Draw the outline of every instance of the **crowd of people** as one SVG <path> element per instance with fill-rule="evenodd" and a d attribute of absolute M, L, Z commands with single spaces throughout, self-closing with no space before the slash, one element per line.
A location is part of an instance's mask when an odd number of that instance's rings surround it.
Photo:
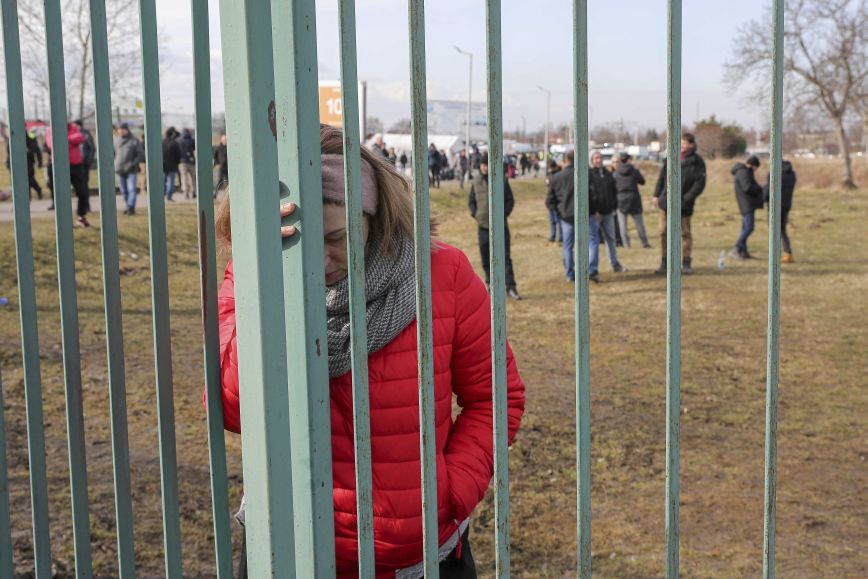
<path fill-rule="evenodd" d="M 184 128 L 180 133 L 173 127 L 168 127 L 162 142 L 163 164 L 163 194 L 167 201 L 172 201 L 178 183 L 185 199 L 193 199 L 197 196 L 195 140 L 192 130 Z M 68 124 L 66 134 L 68 150 L 70 183 L 77 199 L 77 224 L 82 227 L 91 227 L 86 215 L 90 212 L 90 171 L 96 167 L 97 153 L 96 145 L 92 135 L 80 119 Z M 144 145 L 144 135 L 141 140 L 134 134 L 129 124 L 123 121 L 114 128 L 114 169 L 117 179 L 117 188 L 125 204 L 124 215 L 135 215 L 137 195 L 139 191 L 138 177 L 146 160 Z M 45 168 L 45 183 L 49 191 L 52 203 L 47 210 L 54 210 L 54 175 L 51 128 L 47 126 L 41 146 L 36 131 L 30 129 L 26 134 L 26 154 L 29 188 L 36 193 L 36 198 L 42 200 L 44 195 L 36 173 L 38 168 Z M 212 152 L 213 172 L 215 183 L 228 181 L 228 157 L 225 132 Z M 6 168 L 10 169 L 10 157 L 7 138 Z"/>

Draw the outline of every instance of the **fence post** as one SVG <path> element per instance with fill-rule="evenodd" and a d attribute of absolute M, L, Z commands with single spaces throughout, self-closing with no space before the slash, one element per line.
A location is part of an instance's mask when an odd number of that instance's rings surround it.
<path fill-rule="evenodd" d="M 272 0 L 273 61 L 280 64 L 274 71 L 276 127 L 280 197 L 283 202 L 294 201 L 299 209 L 286 221 L 299 226 L 299 235 L 284 241 L 282 258 L 284 286 L 286 348 L 283 354 L 290 378 L 289 391 L 297 573 L 301 577 L 333 578 L 335 571 L 333 488 L 331 458 L 331 425 L 326 324 L 320 147 L 315 4 L 304 0 Z"/>
<path fill-rule="evenodd" d="M 575 280 L 576 390 L 577 546 L 577 576 L 586 579 L 590 578 L 592 570 L 591 540 L 590 387 L 590 313 L 588 280 L 589 268 L 589 234 L 588 119 L 588 67 L 587 0 L 573 0 L 573 82 L 575 142 L 574 147 L 574 200 Z"/>
<path fill-rule="evenodd" d="M 785 0 L 773 0 L 772 86 L 773 90 L 770 141 L 771 150 L 769 224 L 768 322 L 765 457 L 764 517 L 764 541 L 763 574 L 765 579 L 773 579 L 775 575 L 775 545 L 777 434 L 778 394 L 780 363 L 781 255 L 781 190 L 782 156 L 783 94 L 783 75 L 785 8 Z"/>
<path fill-rule="evenodd" d="M 228 496 L 228 489 L 219 354 L 220 346 L 217 307 L 217 276 L 212 163 L 211 86 L 208 0 L 192 0 L 191 5 L 195 106 L 196 178 L 201 301 L 203 323 L 204 365 L 206 388 L 209 458 L 217 575 L 219 579 L 232 579 L 232 551 Z"/>
<path fill-rule="evenodd" d="M 114 157 L 112 137 L 112 120 L 108 46 L 105 0 L 90 0 L 91 39 L 95 110 L 100 212 L 100 228 L 106 336 L 109 401 L 111 423 L 112 453 L 115 499 L 115 518 L 118 552 L 118 576 L 123 579 L 132 579 L 135 575 L 135 562 L 126 398 L 124 350 L 118 247 L 118 231 L 116 210 Z"/>
<path fill-rule="evenodd" d="M 414 202 L 414 220 L 418 366 L 419 388 L 421 479 L 422 485 L 423 547 L 425 577 L 431 579 L 439 578 L 438 555 L 439 546 L 438 535 L 436 444 L 434 421 L 433 333 L 432 326 L 429 189 L 427 159 L 427 113 L 424 0 L 408 0 L 410 52 L 411 104 L 412 161 Z"/>
<path fill-rule="evenodd" d="M 274 127 L 274 78 L 271 11 L 268 3 L 257 0 L 221 0 L 221 32 L 227 108 L 228 149 L 231 168 L 231 213 L 237 337 L 244 479 L 245 484 L 247 557 L 250 577 L 294 577 L 296 561 L 293 523 L 293 486 L 291 463 L 286 337 L 284 313 L 284 278 L 278 265 L 281 259 L 276 133 Z"/>
<path fill-rule="evenodd" d="M 7 100 L 9 112 L 9 146 L 18 286 L 27 427 L 35 575 L 37 579 L 47 579 L 52 575 L 44 428 L 35 282 L 32 233 L 30 221 L 29 190 L 26 155 L 25 115 L 23 102 L 21 57 L 16 0 L 0 0 L 0 15 L 2 21 Z"/>

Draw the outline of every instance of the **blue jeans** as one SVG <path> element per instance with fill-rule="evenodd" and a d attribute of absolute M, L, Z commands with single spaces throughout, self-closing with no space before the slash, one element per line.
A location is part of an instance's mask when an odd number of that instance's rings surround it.
<path fill-rule="evenodd" d="M 171 171 L 165 173 L 164 188 L 164 194 L 167 200 L 171 200 L 174 192 L 175 186 L 175 180 L 178 172 Z"/>
<path fill-rule="evenodd" d="M 589 216 L 589 275 L 594 275 L 598 273 L 599 263 L 600 228 L 600 225 L 595 216 Z"/>
<path fill-rule="evenodd" d="M 549 209 L 550 227 L 550 241 L 554 241 L 556 240 L 563 241 L 563 234 L 562 230 L 560 226 L 560 220 L 558 216 L 557 211 Z"/>
<path fill-rule="evenodd" d="M 747 240 L 754 230 L 755 224 L 755 212 L 751 211 L 750 213 L 742 215 L 742 229 L 736 244 L 736 248 L 740 253 L 748 253 L 747 244 Z"/>
<path fill-rule="evenodd" d="M 128 209 L 134 209 L 136 205 L 137 189 L 137 173 L 134 172 L 123 175 L 124 174 L 118 174 L 119 187 L 122 196 Z"/>
<path fill-rule="evenodd" d="M 608 258 L 611 266 L 615 269 L 620 265 L 618 259 L 617 254 L 615 234 L 615 213 L 602 215 L 599 224 L 600 233 L 605 241 L 608 251 Z"/>
<path fill-rule="evenodd" d="M 560 220 L 560 228 L 562 236 L 563 246 L 563 262 L 565 269 L 566 278 L 571 281 L 575 281 L 574 260 L 574 245 L 575 241 L 574 234 L 574 223 L 563 220 Z"/>

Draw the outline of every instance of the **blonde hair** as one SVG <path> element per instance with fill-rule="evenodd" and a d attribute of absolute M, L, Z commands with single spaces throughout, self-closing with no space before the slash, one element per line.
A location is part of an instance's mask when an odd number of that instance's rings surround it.
<path fill-rule="evenodd" d="M 396 249 L 392 239 L 397 235 L 414 238 L 414 216 L 413 197 L 409 183 L 386 158 L 363 147 L 360 150 L 361 157 L 373 167 L 378 187 L 378 202 L 376 215 L 369 217 L 369 227 L 371 232 L 377 234 L 382 241 L 384 249 L 391 254 Z M 224 183 L 217 189 L 225 194 L 215 216 L 215 227 L 217 239 L 226 248 L 231 247 L 231 233 L 229 191 L 229 185 Z M 341 130 L 321 123 L 320 128 L 321 154 L 343 155 L 343 135 Z M 430 223 L 431 237 L 436 237 L 438 223 L 432 218 Z"/>

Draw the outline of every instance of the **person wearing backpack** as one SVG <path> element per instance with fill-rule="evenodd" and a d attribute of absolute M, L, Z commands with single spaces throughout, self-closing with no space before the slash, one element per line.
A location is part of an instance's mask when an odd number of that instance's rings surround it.
<path fill-rule="evenodd" d="M 747 242 L 755 227 L 755 210 L 763 208 L 763 189 L 756 181 L 755 172 L 760 167 L 760 162 L 757 156 L 751 156 L 743 163 L 736 163 L 730 171 L 734 177 L 734 186 L 736 199 L 742 218 L 742 227 L 735 246 L 729 255 L 738 260 L 751 259 L 754 257 L 748 252 Z"/>

